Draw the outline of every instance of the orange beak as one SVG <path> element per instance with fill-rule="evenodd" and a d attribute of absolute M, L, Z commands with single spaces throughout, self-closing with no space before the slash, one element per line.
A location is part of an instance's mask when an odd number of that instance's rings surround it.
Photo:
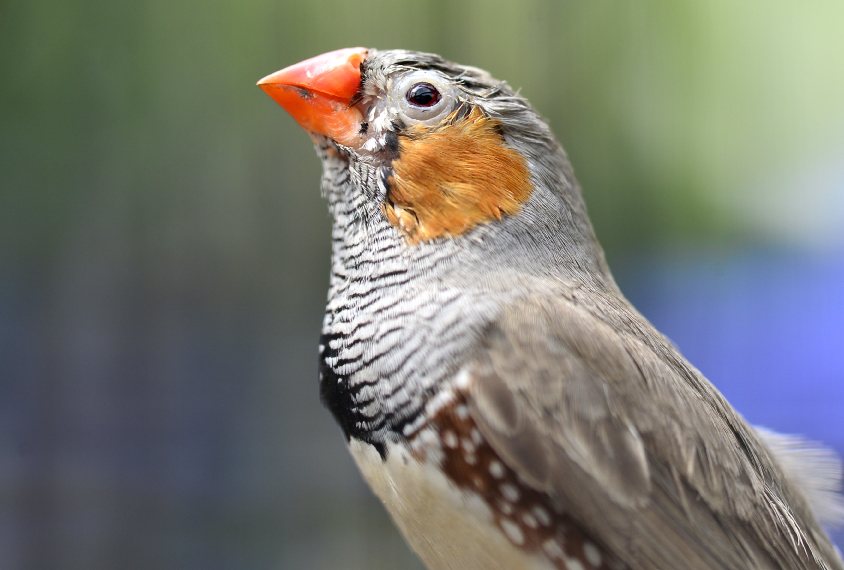
<path fill-rule="evenodd" d="M 367 50 L 363 48 L 350 48 L 330 52 L 301 62 L 264 77 L 257 84 L 292 116 L 302 128 L 309 132 L 324 135 L 346 146 L 356 146 L 360 139 L 359 133 L 362 117 L 361 111 L 349 104 L 361 85 L 360 65 L 366 57 Z"/>

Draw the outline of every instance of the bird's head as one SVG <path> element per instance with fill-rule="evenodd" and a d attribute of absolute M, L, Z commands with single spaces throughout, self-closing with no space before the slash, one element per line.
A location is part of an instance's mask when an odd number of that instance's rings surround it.
<path fill-rule="evenodd" d="M 531 258 L 549 256 L 571 268 L 580 268 L 604 281 L 609 274 L 585 211 L 580 192 L 566 156 L 547 125 L 524 98 L 483 70 L 452 63 L 436 55 L 402 50 L 381 51 L 353 48 L 330 52 L 288 67 L 264 78 L 257 84 L 292 115 L 314 140 L 325 158 L 338 158 L 349 165 L 357 204 L 387 222 L 409 247 L 474 236 L 474 244 L 483 241 L 531 249 Z M 350 200 L 350 196 L 337 196 L 339 200 Z"/>

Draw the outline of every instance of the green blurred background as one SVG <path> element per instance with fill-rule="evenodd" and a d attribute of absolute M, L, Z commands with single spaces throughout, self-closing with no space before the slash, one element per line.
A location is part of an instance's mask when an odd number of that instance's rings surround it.
<path fill-rule="evenodd" d="M 374 0 L 311 2 L 252 0 L 193 1 L 0 0 L 0 568 L 10 568 L 255 568 L 420 568 L 358 476 L 329 414 L 319 406 L 316 384 L 316 343 L 328 280 L 329 220 L 318 190 L 320 166 L 307 137 L 254 83 L 269 72 L 326 51 L 351 46 L 418 49 L 486 69 L 518 88 L 547 117 L 573 162 L 599 237 L 624 291 L 729 395 L 732 386 L 749 419 L 822 438 L 842 450 L 844 405 L 844 82 L 844 4 L 840 0 L 591 2 L 540 0 L 400 3 Z M 783 369 L 781 398 L 752 409 Z M 772 346 L 799 347 L 789 365 L 766 358 Z M 797 387 L 808 398 L 800 413 L 784 413 Z M 765 342 L 735 345 L 736 330 Z M 822 403 L 827 421 L 818 427 L 810 421 Z"/>

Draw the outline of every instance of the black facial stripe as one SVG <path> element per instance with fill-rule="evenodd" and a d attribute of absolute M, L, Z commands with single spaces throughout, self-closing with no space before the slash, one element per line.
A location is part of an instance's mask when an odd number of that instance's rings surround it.
<path fill-rule="evenodd" d="M 393 160 L 397 159 L 399 155 L 400 145 L 399 139 L 397 134 L 395 130 L 389 130 L 385 135 L 385 148 L 389 154 L 390 159 Z"/>
<path fill-rule="evenodd" d="M 461 120 L 467 117 L 473 110 L 473 106 L 466 102 L 457 100 L 455 103 L 455 106 L 452 112 L 456 112 L 454 117 L 455 121 Z"/>
<path fill-rule="evenodd" d="M 396 118 L 391 121 L 391 129 L 397 133 L 404 131 L 408 127 L 400 118 Z"/>

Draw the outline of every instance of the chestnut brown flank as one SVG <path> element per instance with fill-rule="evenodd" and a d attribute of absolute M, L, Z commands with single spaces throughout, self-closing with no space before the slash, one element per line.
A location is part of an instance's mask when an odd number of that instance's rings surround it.
<path fill-rule="evenodd" d="M 507 466 L 481 434 L 470 414 L 459 412 L 468 408 L 465 394 L 459 393 L 455 401 L 442 407 L 422 429 L 433 429 L 441 443 L 441 469 L 448 479 L 464 492 L 479 496 L 490 509 L 494 522 L 515 546 L 537 555 L 548 557 L 557 569 L 570 570 L 574 568 L 572 560 L 577 561 L 581 570 L 604 570 L 626 568 L 608 555 L 605 549 L 599 547 L 570 515 L 557 510 L 549 496 L 527 486 L 512 469 Z M 421 449 L 412 453 L 419 462 L 429 461 L 426 452 Z M 598 553 L 597 561 L 594 554 L 591 562 L 587 552 L 591 549 Z"/>
<path fill-rule="evenodd" d="M 506 145 L 496 122 L 476 108 L 462 118 L 459 109 L 435 127 L 416 125 L 400 136 L 398 158 L 393 161 L 393 175 L 390 180 L 388 200 L 382 207 L 389 222 L 404 232 L 411 243 L 442 237 L 460 235 L 476 225 L 516 213 L 533 191 L 525 158 Z"/>

